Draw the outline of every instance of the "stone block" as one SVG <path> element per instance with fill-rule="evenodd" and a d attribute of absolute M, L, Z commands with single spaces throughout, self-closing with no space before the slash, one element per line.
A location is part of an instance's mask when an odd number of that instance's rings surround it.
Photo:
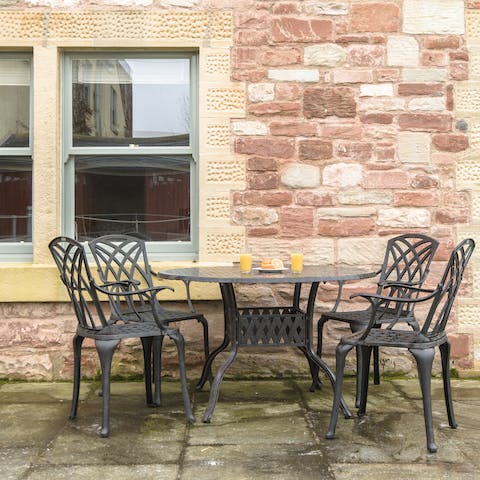
<path fill-rule="evenodd" d="M 449 334 L 449 341 L 451 345 L 451 358 L 460 358 L 467 357 L 471 354 L 472 346 L 472 340 L 470 335 L 464 334 Z"/>
<path fill-rule="evenodd" d="M 248 100 L 252 102 L 259 102 L 272 101 L 274 98 L 274 83 L 257 83 L 248 85 L 247 94 L 248 92 Z"/>
<path fill-rule="evenodd" d="M 331 15 L 335 16 L 340 15 L 348 15 L 349 9 L 349 4 L 346 2 L 329 2 L 307 1 L 304 6 L 304 10 L 307 15 L 317 16 L 320 15 Z"/>
<path fill-rule="evenodd" d="M 285 185 L 291 188 L 313 188 L 319 186 L 320 182 L 320 168 L 316 166 L 304 164 L 295 163 L 287 166 L 281 176 L 281 182 Z"/>
<path fill-rule="evenodd" d="M 414 67 L 419 65 L 419 46 L 416 38 L 409 36 L 389 36 L 387 40 L 387 65 L 391 66 L 410 67 Z"/>
<path fill-rule="evenodd" d="M 442 49 L 452 49 L 460 47 L 460 37 L 456 35 L 432 35 L 424 38 L 423 43 L 424 48 L 441 50 Z"/>
<path fill-rule="evenodd" d="M 270 80 L 279 81 L 299 82 L 303 83 L 314 82 L 319 82 L 319 71 L 314 69 L 287 69 L 283 70 L 271 69 L 268 72 L 268 77 Z"/>
<path fill-rule="evenodd" d="M 389 97 L 393 96 L 393 85 L 390 83 L 381 83 L 379 84 L 364 84 L 360 85 L 360 96 L 387 96 Z"/>
<path fill-rule="evenodd" d="M 373 124 L 382 124 L 386 125 L 394 123 L 393 122 L 394 117 L 392 114 L 388 113 L 369 113 L 371 114 L 366 114 L 360 115 L 360 120 L 362 123 Z"/>
<path fill-rule="evenodd" d="M 383 205 L 392 203 L 392 196 L 389 192 L 381 191 L 368 191 L 360 190 L 356 191 L 352 189 L 338 192 L 338 199 L 339 203 L 347 205 L 353 205 L 376 204 Z"/>
<path fill-rule="evenodd" d="M 428 133 L 412 132 L 399 132 L 398 137 L 398 152 L 399 160 L 403 163 L 430 163 L 430 136 Z"/>
<path fill-rule="evenodd" d="M 359 99 L 358 106 L 358 110 L 361 111 L 377 110 L 384 111 L 402 111 L 406 109 L 406 103 L 405 99 L 396 97 L 363 97 Z"/>
<path fill-rule="evenodd" d="M 257 121 L 236 121 L 232 123 L 232 133 L 235 135 L 260 136 L 268 135 L 268 128 L 263 122 Z"/>
<path fill-rule="evenodd" d="M 382 209 L 378 211 L 377 225 L 382 226 L 400 228 L 427 228 L 431 226 L 431 216 L 429 210 L 422 208 L 388 208 L 386 209 Z"/>
<path fill-rule="evenodd" d="M 351 218 L 368 217 L 376 214 L 376 207 L 364 207 L 360 208 L 356 207 L 335 207 L 333 208 L 321 208 L 317 209 L 317 213 L 320 218 Z"/>
<path fill-rule="evenodd" d="M 375 221 L 371 218 L 344 218 L 332 220 L 324 219 L 320 218 L 318 222 L 318 233 L 323 236 L 340 237 L 351 237 L 367 235 L 373 231 L 375 226 Z"/>
<path fill-rule="evenodd" d="M 251 154 L 266 157 L 276 157 L 285 159 L 292 158 L 295 152 L 294 142 L 289 139 L 277 139 L 273 142 L 267 138 L 246 138 L 240 137 L 235 140 L 235 152 L 242 154 Z"/>
<path fill-rule="evenodd" d="M 431 132 L 449 132 L 452 128 L 452 117 L 447 114 L 420 114 L 417 113 L 413 114 L 399 114 L 398 123 L 401 130 L 411 130 Z"/>
<path fill-rule="evenodd" d="M 280 233 L 282 237 L 292 237 L 296 238 L 301 237 L 311 237 L 314 233 L 314 208 L 310 207 L 299 206 L 295 207 L 283 207 L 280 211 Z"/>
<path fill-rule="evenodd" d="M 335 116 L 345 118 L 354 117 L 356 113 L 356 103 L 353 89 L 346 87 L 323 87 L 319 88 L 309 88 L 305 90 L 303 101 L 303 105 L 304 113 L 306 118 L 325 118 L 329 116 Z"/>
<path fill-rule="evenodd" d="M 259 116 L 266 115 L 278 115 L 295 116 L 299 116 L 301 112 L 301 104 L 297 102 L 270 102 L 266 103 L 251 104 L 248 108 L 248 113 Z"/>
<path fill-rule="evenodd" d="M 252 157 L 247 160 L 247 170 L 258 171 L 278 171 L 278 161 L 272 158 L 256 157 Z"/>
<path fill-rule="evenodd" d="M 278 48 L 266 50 L 262 50 L 259 54 L 259 64 L 267 66 L 276 66 L 295 65 L 300 63 L 302 56 L 300 48 L 297 49 L 293 47 L 287 48 L 289 49 Z"/>
<path fill-rule="evenodd" d="M 289 260 L 291 251 L 301 251 L 304 255 L 304 264 L 333 264 L 335 258 L 334 253 L 334 239 L 311 238 L 256 238 L 248 240 L 248 247 L 260 258 L 265 256 L 270 257 L 275 257 Z"/>
<path fill-rule="evenodd" d="M 368 83 L 373 82 L 373 73 L 368 70 L 349 70 L 335 69 L 333 72 L 333 83 Z"/>
<path fill-rule="evenodd" d="M 464 16 L 464 0 L 423 0 L 420 2 L 416 0 L 405 0 L 403 4 L 403 30 L 405 33 L 418 34 L 457 34 L 461 35 L 465 32 L 464 25 L 465 21 Z"/>
<path fill-rule="evenodd" d="M 439 197 L 438 193 L 428 191 L 424 192 L 420 191 L 405 191 L 403 192 L 394 192 L 394 198 L 393 205 L 397 207 L 424 207 L 439 206 Z"/>
<path fill-rule="evenodd" d="M 397 4 L 389 2 L 370 2 L 366 3 L 353 3 L 351 6 L 351 18 L 350 27 L 352 32 L 395 32 L 399 31 L 400 25 L 400 10 Z"/>
<path fill-rule="evenodd" d="M 423 83 L 402 83 L 398 85 L 398 94 L 406 96 L 413 95 L 417 96 L 421 95 L 436 96 L 440 96 L 444 95 L 444 89 L 443 85 L 439 84 Z"/>
<path fill-rule="evenodd" d="M 467 149 L 469 145 L 468 140 L 468 136 L 464 135 L 454 134 L 439 134 L 432 137 L 433 144 L 438 150 L 452 152 L 459 152 Z"/>
<path fill-rule="evenodd" d="M 330 20 L 319 19 L 309 20 L 293 17 L 283 17 L 273 20 L 270 34 L 273 42 L 283 43 L 284 42 L 292 43 L 299 42 L 307 42 L 328 41 L 332 39 L 333 33 L 333 22 Z"/>
<path fill-rule="evenodd" d="M 300 160 L 323 160 L 331 158 L 333 154 L 333 145 L 331 141 L 315 140 L 301 140 L 298 142 L 299 156 Z"/>
<path fill-rule="evenodd" d="M 358 162 L 364 162 L 371 159 L 373 155 L 374 149 L 374 144 L 367 142 L 353 142 L 337 141 L 335 151 L 335 156 L 344 159 L 349 159 Z"/>
<path fill-rule="evenodd" d="M 363 187 L 369 189 L 401 189 L 408 188 L 411 183 L 410 176 L 407 172 L 401 171 L 393 171 L 371 171 L 365 172 L 363 180 Z"/>
<path fill-rule="evenodd" d="M 335 164 L 326 166 L 323 171 L 323 184 L 325 185 L 338 187 L 342 188 L 358 186 L 361 183 L 363 171 L 362 166 L 358 164 L 342 163 Z"/>
<path fill-rule="evenodd" d="M 279 182 L 279 175 L 275 172 L 251 172 L 247 174 L 247 187 L 252 189 L 259 190 L 275 189 L 278 188 Z"/>
<path fill-rule="evenodd" d="M 333 195 L 329 192 L 315 191 L 302 191 L 296 193 L 295 198 L 295 202 L 297 205 L 310 206 L 330 206 L 334 205 Z"/>
<path fill-rule="evenodd" d="M 272 208 L 256 207 L 237 207 L 233 209 L 232 218 L 233 223 L 238 225 L 259 226 L 271 225 L 278 222 L 278 215 L 276 210 Z"/>
<path fill-rule="evenodd" d="M 320 125 L 320 129 L 319 136 L 325 138 L 345 139 L 356 140 L 361 138 L 363 134 L 363 131 L 361 126 L 355 123 L 324 123 Z"/>
<path fill-rule="evenodd" d="M 292 122 L 284 121 L 286 122 L 273 121 L 270 125 L 270 132 L 272 135 L 285 136 L 298 137 L 302 137 L 317 136 L 317 125 L 299 121 L 298 122 L 290 121 Z"/>
<path fill-rule="evenodd" d="M 402 74 L 402 79 L 404 82 L 417 83 L 440 82 L 445 82 L 447 79 L 447 72 L 445 68 L 404 68 Z"/>
<path fill-rule="evenodd" d="M 384 257 L 387 238 L 377 238 L 369 236 L 370 237 L 338 239 L 338 256 L 337 261 L 341 264 L 365 266 L 375 266 L 375 268 L 382 263 Z"/>
<path fill-rule="evenodd" d="M 348 48 L 348 56 L 349 62 L 351 66 L 366 67 L 371 67 L 384 66 L 385 51 L 385 47 L 380 45 L 353 45 Z"/>
<path fill-rule="evenodd" d="M 328 43 L 326 44 L 322 44 L 305 47 L 304 52 L 304 64 L 307 65 L 329 66 L 331 67 L 343 64 L 347 58 L 347 54 L 344 48 L 338 45 Z"/>
<path fill-rule="evenodd" d="M 408 110 L 413 111 L 436 111 L 441 112 L 446 110 L 446 101 L 445 97 L 437 97 L 433 98 L 429 97 L 423 97 L 419 98 L 414 98 L 408 101 L 407 106 Z"/>

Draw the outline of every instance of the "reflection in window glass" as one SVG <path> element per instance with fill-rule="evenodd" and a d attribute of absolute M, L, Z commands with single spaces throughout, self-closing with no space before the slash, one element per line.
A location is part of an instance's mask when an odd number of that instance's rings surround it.
<path fill-rule="evenodd" d="M 144 146 L 176 146 L 189 145 L 190 138 L 190 63 L 188 58 L 126 58 L 120 59 L 93 59 L 72 59 L 73 146 L 106 146 L 134 144 Z"/>
<path fill-rule="evenodd" d="M 27 157 L 0 157 L 0 242 L 14 242 L 31 241 L 32 235 L 32 165 L 31 158 Z"/>
<path fill-rule="evenodd" d="M 29 147 L 29 142 L 30 108 L 29 104 L 30 94 L 30 68 L 31 64 L 30 59 L 0 58 L 0 104 L 1 108 L 0 135 L 0 147 Z"/>
<path fill-rule="evenodd" d="M 30 242 L 32 238 L 32 162 L 30 154 L 30 141 L 29 137 L 30 123 L 30 93 L 31 71 L 31 58 L 25 55 L 14 56 L 10 54 L 0 54 L 0 192 L 0 242 Z"/>
<path fill-rule="evenodd" d="M 75 222 L 77 238 L 82 242 L 106 234 L 120 233 L 134 235 L 149 241 L 190 241 L 190 156 L 95 156 L 79 156 L 75 158 Z"/>

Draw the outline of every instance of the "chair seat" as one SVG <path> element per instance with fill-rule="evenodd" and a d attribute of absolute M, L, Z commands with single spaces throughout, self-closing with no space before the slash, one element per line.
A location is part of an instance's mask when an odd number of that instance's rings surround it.
<path fill-rule="evenodd" d="M 437 334 L 431 334 L 427 337 L 418 332 L 407 330 L 393 330 L 387 329 L 375 328 L 370 330 L 367 337 L 362 340 L 360 339 L 363 334 L 362 331 L 342 337 L 341 343 L 358 346 L 369 346 L 371 347 L 380 346 L 406 348 L 425 349 L 437 346 L 447 341 L 447 337 L 444 331 Z"/>
<path fill-rule="evenodd" d="M 78 335 L 88 338 L 92 338 L 96 340 L 114 340 L 126 338 L 137 338 L 158 336 L 167 334 L 168 331 L 173 330 L 165 328 L 160 329 L 156 323 L 147 321 L 130 321 L 132 322 L 124 323 L 116 322 L 99 329 L 86 328 L 78 326 L 77 331 Z"/>
<path fill-rule="evenodd" d="M 371 318 L 371 309 L 364 309 L 364 310 L 328 312 L 322 314 L 323 320 L 332 320 L 341 321 L 357 325 L 367 325 Z M 396 319 L 398 315 L 393 312 L 386 312 L 377 319 L 377 323 L 390 323 Z M 402 322 L 406 322 L 410 324 L 416 324 L 415 319 L 411 313 L 407 315 L 401 314 L 398 321 Z"/>

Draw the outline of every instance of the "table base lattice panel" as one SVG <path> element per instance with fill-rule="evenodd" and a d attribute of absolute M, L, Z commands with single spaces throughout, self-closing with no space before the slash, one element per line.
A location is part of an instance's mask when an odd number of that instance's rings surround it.
<path fill-rule="evenodd" d="M 238 332 L 237 339 L 238 345 L 247 346 L 305 346 L 307 334 L 305 313 L 300 310 L 293 307 L 259 307 L 255 308 L 240 308 L 239 313 Z"/>

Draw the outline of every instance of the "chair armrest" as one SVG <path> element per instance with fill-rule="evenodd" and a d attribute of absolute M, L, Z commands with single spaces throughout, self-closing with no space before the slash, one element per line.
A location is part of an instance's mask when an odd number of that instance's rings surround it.
<path fill-rule="evenodd" d="M 135 282 L 125 281 L 120 281 L 118 282 L 109 282 L 105 284 L 99 285 L 93 283 L 94 288 L 102 293 L 107 295 L 118 296 L 124 296 L 143 295 L 148 296 L 149 293 L 153 293 L 155 295 L 159 292 L 166 289 L 169 290 L 174 291 L 174 289 L 170 287 L 166 286 L 157 286 L 141 289 L 131 290 L 113 291 L 107 288 L 113 286 L 128 287 Z M 136 283 L 136 285 L 140 282 Z"/>
<path fill-rule="evenodd" d="M 358 297 L 363 298 L 369 301 L 373 304 L 375 303 L 378 305 L 385 302 L 406 303 L 418 303 L 432 299 L 438 293 L 439 289 L 438 286 L 435 290 L 428 289 L 412 288 L 408 287 L 408 290 L 420 291 L 421 292 L 428 293 L 430 294 L 422 297 L 413 298 L 406 296 L 401 296 L 399 297 L 367 293 L 358 293 L 350 295 L 350 299 Z"/>

